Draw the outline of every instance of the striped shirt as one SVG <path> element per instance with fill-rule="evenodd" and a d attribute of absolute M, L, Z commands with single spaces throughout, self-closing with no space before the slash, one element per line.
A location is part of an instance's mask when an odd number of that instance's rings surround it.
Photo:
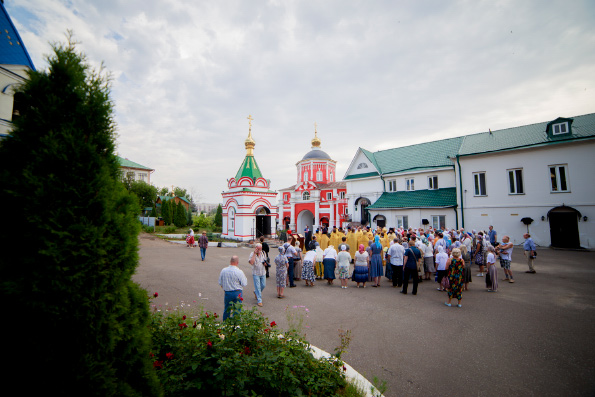
<path fill-rule="evenodd" d="M 219 277 L 219 285 L 227 292 L 231 291 L 242 290 L 247 284 L 247 279 L 243 271 L 236 266 L 229 265 L 229 266 L 223 269 L 222 270 Z"/>

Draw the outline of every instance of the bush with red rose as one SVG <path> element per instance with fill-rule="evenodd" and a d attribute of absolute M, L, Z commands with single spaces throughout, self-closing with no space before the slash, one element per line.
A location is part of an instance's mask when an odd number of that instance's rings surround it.
<path fill-rule="evenodd" d="M 223 322 L 217 313 L 205 312 L 195 321 L 177 312 L 154 312 L 150 326 L 153 344 L 151 356 L 166 396 L 205 395 L 237 396 L 270 395 L 322 395 L 329 396 L 340 394 L 346 386 L 343 363 L 340 359 L 342 348 L 331 358 L 316 359 L 312 356 L 304 339 L 295 332 L 289 331 L 282 334 L 274 321 L 270 322 L 255 309 L 236 311 L 240 304 L 236 304 L 235 315 Z"/>

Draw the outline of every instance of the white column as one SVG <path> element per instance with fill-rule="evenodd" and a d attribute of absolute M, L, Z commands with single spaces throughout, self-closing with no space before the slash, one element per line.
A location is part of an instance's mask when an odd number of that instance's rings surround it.
<path fill-rule="evenodd" d="M 317 227 L 318 227 L 320 222 L 319 221 L 320 216 L 319 209 L 320 200 L 321 199 L 317 198 L 315 200 L 315 212 L 314 216 L 315 216 L 314 222 L 316 226 Z"/>
<path fill-rule="evenodd" d="M 333 202 L 329 202 L 329 227 L 331 227 L 336 226 L 335 219 L 335 204 L 334 206 Z"/>
<path fill-rule="evenodd" d="M 290 224 L 290 228 L 295 229 L 295 203 L 292 198 L 291 203 L 291 215 Z"/>

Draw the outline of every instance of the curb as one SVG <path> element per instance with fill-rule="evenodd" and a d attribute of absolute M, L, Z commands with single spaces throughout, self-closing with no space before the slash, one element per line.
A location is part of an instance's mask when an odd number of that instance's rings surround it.
<path fill-rule="evenodd" d="M 348 364 L 344 362 L 344 365 L 346 368 L 345 374 L 348 379 L 359 387 L 364 391 L 366 396 L 371 397 L 384 397 L 376 388 L 375 386 L 352 367 Z M 331 354 L 313 345 L 309 345 L 309 347 L 313 352 L 313 356 L 318 359 L 324 357 L 326 358 L 331 357 Z"/>

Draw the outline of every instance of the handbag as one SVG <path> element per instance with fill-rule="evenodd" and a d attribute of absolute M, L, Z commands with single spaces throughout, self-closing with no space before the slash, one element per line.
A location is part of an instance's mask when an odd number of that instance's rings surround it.
<path fill-rule="evenodd" d="M 450 283 L 449 279 L 448 274 L 444 276 L 441 281 L 441 287 L 446 290 L 448 290 L 450 287 Z"/>

